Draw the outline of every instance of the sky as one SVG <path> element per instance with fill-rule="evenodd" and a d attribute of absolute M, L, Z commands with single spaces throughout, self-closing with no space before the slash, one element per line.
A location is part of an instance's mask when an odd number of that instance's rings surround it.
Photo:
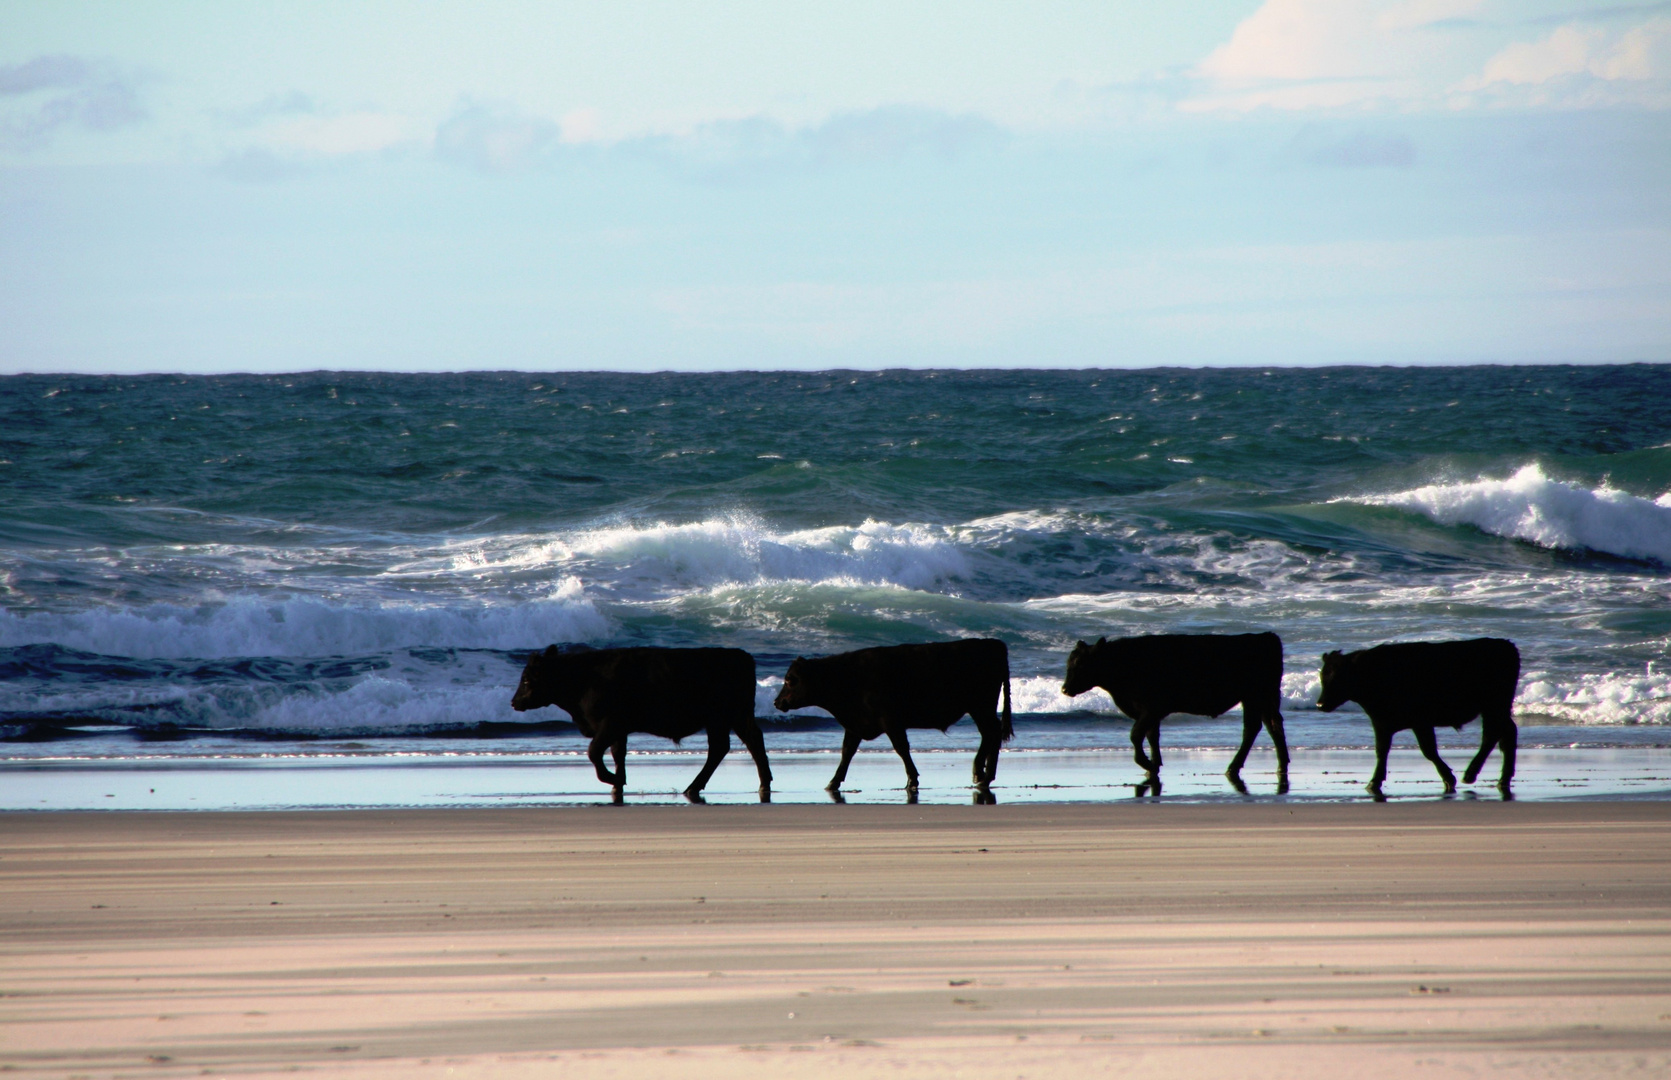
<path fill-rule="evenodd" d="M 0 371 L 609 370 L 1671 361 L 1671 4 L 1529 0 L 1106 0 L 1100 3 L 513 3 L 94 3 L 0 0 Z"/>

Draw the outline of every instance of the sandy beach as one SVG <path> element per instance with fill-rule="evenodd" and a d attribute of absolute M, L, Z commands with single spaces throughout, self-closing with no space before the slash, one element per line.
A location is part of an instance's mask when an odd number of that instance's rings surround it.
<path fill-rule="evenodd" d="M 1232 1070 L 1245 1076 L 1664 1075 L 1671 1065 L 1671 803 L 1502 803 L 1458 801 L 1384 805 L 793 806 L 287 813 L 0 815 L 0 1065 L 27 1076 L 253 1075 L 301 1070 L 326 1075 L 549 1076 L 555 1060 L 567 1076 L 1172 1075 Z"/>

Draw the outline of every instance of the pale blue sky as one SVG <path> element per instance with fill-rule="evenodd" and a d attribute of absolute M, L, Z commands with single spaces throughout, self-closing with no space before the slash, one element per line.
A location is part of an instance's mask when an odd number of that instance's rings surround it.
<path fill-rule="evenodd" d="M 525 368 L 605 369 L 1671 360 L 1671 4 L 1414 0 L 953 4 L 86 4 L 0 0 L 0 372 Z"/>

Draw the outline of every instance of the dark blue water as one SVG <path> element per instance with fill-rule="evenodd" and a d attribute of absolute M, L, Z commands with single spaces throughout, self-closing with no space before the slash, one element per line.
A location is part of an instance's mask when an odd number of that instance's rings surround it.
<path fill-rule="evenodd" d="M 0 736 L 0 756 L 243 753 L 269 747 L 428 752 L 464 739 L 514 752 L 570 739 L 560 714 L 517 715 L 508 702 L 524 653 L 555 641 L 736 645 L 759 656 L 762 717 L 792 656 L 971 634 L 1001 636 L 1012 648 L 1020 745 L 1067 749 L 1125 744 L 1106 696 L 1061 697 L 1063 654 L 1076 638 L 1149 632 L 1277 630 L 1287 646 L 1286 707 L 1297 744 L 1365 746 L 1362 716 L 1311 713 L 1318 654 L 1387 640 L 1492 635 L 1516 639 L 1525 659 L 1518 708 L 1527 742 L 1662 743 L 1671 715 L 1671 365 L 1619 367 L 1085 372 L 912 372 L 785 374 L 328 374 L 208 377 L 11 377 L 0 379 Z M 774 746 L 817 749 L 837 740 L 811 716 L 774 727 Z M 1235 725 L 1180 721 L 1168 738 L 1216 746 Z"/>

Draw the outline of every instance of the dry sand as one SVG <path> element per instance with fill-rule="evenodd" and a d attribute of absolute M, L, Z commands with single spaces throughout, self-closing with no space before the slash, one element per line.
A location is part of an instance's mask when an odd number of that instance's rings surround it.
<path fill-rule="evenodd" d="M 1509 804 L 1457 801 L 1402 805 L 797 806 L 378 812 L 0 815 L 0 1066 L 28 1075 L 153 1077 L 304 1072 L 377 1076 L 1180 1076 L 1671 1076 L 1671 803 Z"/>

